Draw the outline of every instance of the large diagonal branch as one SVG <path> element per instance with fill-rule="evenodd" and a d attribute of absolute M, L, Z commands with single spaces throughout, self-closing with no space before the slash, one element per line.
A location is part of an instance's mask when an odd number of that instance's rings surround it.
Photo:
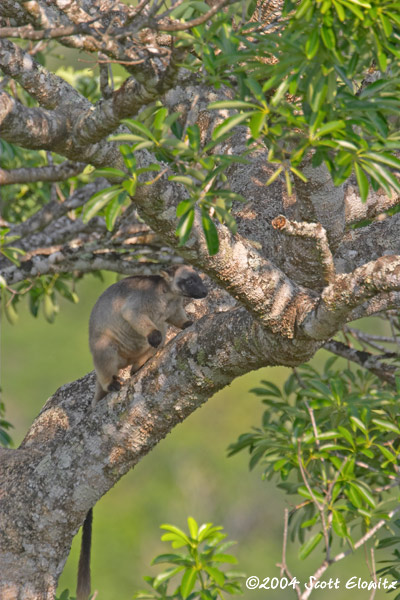
<path fill-rule="evenodd" d="M 110 395 L 98 404 L 94 412 L 91 406 L 94 379 L 92 374 L 61 388 L 47 403 L 31 428 L 19 450 L 3 454 L 0 466 L 3 493 L 0 497 L 0 538 L 7 537 L 0 546 L 7 550 L 0 557 L 1 563 L 6 572 L 22 549 L 25 568 L 21 570 L 27 582 L 46 581 L 49 588 L 48 594 L 39 597 L 50 598 L 72 540 L 88 509 L 167 434 L 177 424 L 186 418 L 212 395 L 242 373 L 269 364 L 296 364 L 313 354 L 319 345 L 314 342 L 304 342 L 301 353 L 296 344 L 278 336 L 271 336 L 242 308 L 224 313 L 209 315 L 178 336 L 140 370 L 119 393 Z M 34 500 L 35 510 L 21 513 L 20 506 L 27 501 L 27 487 L 20 484 L 29 471 L 29 494 Z M 36 591 L 28 586 L 25 600 L 34 600 Z M 43 573 L 38 572 L 38 563 L 29 559 L 40 554 Z M 5 511 L 2 505 L 9 502 L 10 497 L 12 502 Z M 31 571 L 35 562 L 35 578 Z"/>

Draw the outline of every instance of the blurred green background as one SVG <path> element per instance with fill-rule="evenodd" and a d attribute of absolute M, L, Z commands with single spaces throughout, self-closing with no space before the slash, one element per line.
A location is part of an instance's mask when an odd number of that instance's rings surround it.
<path fill-rule="evenodd" d="M 280 576 L 276 565 L 281 557 L 284 507 L 292 505 L 295 500 L 274 487 L 274 483 L 261 481 L 261 468 L 249 473 L 247 456 L 243 453 L 227 459 L 226 447 L 242 433 L 259 424 L 263 409 L 259 399 L 248 391 L 262 379 L 269 379 L 279 385 L 289 375 L 289 369 L 267 368 L 247 375 L 236 380 L 178 427 L 109 492 L 95 507 L 94 520 L 92 570 L 93 588 L 99 591 L 97 600 L 128 600 L 134 592 L 147 586 L 142 580 L 143 575 L 156 575 L 162 568 L 149 566 L 151 559 L 157 554 L 169 551 L 169 545 L 160 541 L 160 524 L 167 522 L 186 528 L 186 517 L 191 515 L 199 522 L 211 522 L 223 526 L 230 539 L 239 542 L 231 551 L 238 557 L 240 571 L 260 578 Z M 7 409 L 6 417 L 14 424 L 13 439 L 18 444 L 45 401 L 60 386 L 83 375 L 92 369 L 87 340 L 87 324 L 91 308 L 99 294 L 116 279 L 107 273 L 104 283 L 90 275 L 78 285 L 79 303 L 75 305 L 64 301 L 54 324 L 47 323 L 41 314 L 36 320 L 30 314 L 24 301 L 19 304 L 19 322 L 12 327 L 3 318 L 1 334 L 3 396 Z M 338 576 L 342 584 L 339 590 L 326 589 L 313 591 L 312 599 L 354 600 L 371 598 L 371 592 L 345 589 L 345 581 L 354 575 L 370 582 L 364 551 L 360 550 L 351 558 L 328 569 L 322 581 Z M 288 562 L 292 572 L 304 584 L 322 560 L 318 551 L 302 563 L 297 557 L 299 543 L 290 543 Z M 71 554 L 59 583 L 59 591 L 67 587 L 74 591 L 80 539 L 77 535 L 73 544 Z M 291 590 L 248 590 L 244 588 L 244 598 L 252 600 L 296 597 Z M 317 364 L 327 356 L 322 351 L 313 362 Z M 384 592 L 378 591 L 375 600 L 384 598 Z"/>

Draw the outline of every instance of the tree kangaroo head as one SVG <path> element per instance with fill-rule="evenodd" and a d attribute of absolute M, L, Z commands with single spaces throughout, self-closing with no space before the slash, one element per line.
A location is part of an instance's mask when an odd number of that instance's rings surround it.
<path fill-rule="evenodd" d="M 197 299 L 205 298 L 207 296 L 208 292 L 201 278 L 192 267 L 183 265 L 167 270 L 169 271 L 162 271 L 162 275 L 168 282 L 173 292 L 182 296 Z"/>

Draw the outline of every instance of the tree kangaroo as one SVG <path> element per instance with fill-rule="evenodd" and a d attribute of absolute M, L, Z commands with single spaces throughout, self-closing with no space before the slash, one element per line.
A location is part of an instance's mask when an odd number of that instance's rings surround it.
<path fill-rule="evenodd" d="M 154 276 L 134 276 L 126 278 L 110 286 L 98 299 L 91 313 L 89 324 L 89 342 L 97 377 L 94 405 L 110 391 L 119 390 L 121 385 L 117 375 L 120 369 L 131 365 L 131 374 L 135 373 L 164 343 L 168 324 L 184 329 L 192 324 L 185 312 L 183 305 L 183 298 L 200 299 L 206 297 L 208 292 L 201 279 L 191 266 L 178 266 Z M 90 593 L 90 564 L 92 509 L 90 509 L 83 524 L 81 550 L 78 569 L 77 600 L 88 600 Z"/>
<path fill-rule="evenodd" d="M 184 329 L 192 324 L 185 312 L 183 305 L 183 297 L 198 299 L 207 296 L 207 291 L 200 277 L 190 266 L 178 266 L 173 269 L 172 275 L 165 271 L 161 275 L 149 276 L 132 276 L 111 285 L 98 299 L 91 313 L 89 324 L 89 343 L 97 376 L 97 381 L 94 404 L 110 391 L 120 390 L 118 375 L 120 369 L 131 365 L 131 374 L 135 373 L 157 350 L 164 342 L 168 324 Z"/>

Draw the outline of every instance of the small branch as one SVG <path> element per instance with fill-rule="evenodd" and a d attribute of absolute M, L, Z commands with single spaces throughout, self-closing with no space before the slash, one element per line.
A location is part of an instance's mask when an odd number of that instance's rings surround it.
<path fill-rule="evenodd" d="M 354 544 L 354 547 L 349 550 L 339 553 L 329 561 L 324 561 L 314 574 L 313 579 L 314 582 L 318 581 L 329 566 L 336 563 L 345 558 L 362 546 L 382 528 L 389 521 L 386 519 L 382 519 L 361 538 Z M 305 590 L 300 600 L 307 600 L 311 594 L 313 588 Z M 388 514 L 390 520 L 396 513 L 400 511 L 400 507 L 397 507 Z"/>
<path fill-rule="evenodd" d="M 183 23 L 175 22 L 176 23 L 167 22 L 165 23 L 161 22 L 148 24 L 151 28 L 160 31 L 171 31 L 169 32 L 183 31 L 195 27 L 204 23 L 208 20 L 213 16 L 226 5 L 235 3 L 239 0 L 219 0 L 209 11 L 200 17 Z"/>
<path fill-rule="evenodd" d="M 99 60 L 100 84 L 100 88 L 103 98 L 107 99 L 111 97 L 113 93 L 112 87 L 110 87 L 109 78 L 110 80 L 110 73 L 112 76 L 111 68 L 108 63 L 107 56 L 101 53 L 100 52 L 98 56 Z"/>
<path fill-rule="evenodd" d="M 322 266 L 322 273 L 326 284 L 333 283 L 335 276 L 335 268 L 331 251 L 330 250 L 326 230 L 318 223 L 314 223 L 290 221 L 281 214 L 273 220 L 271 224 L 273 228 L 282 232 L 289 236 L 311 239 L 315 241 L 316 249 L 318 253 L 319 261 Z"/>
<path fill-rule="evenodd" d="M 328 562 L 330 559 L 329 528 L 327 524 L 324 509 L 324 505 L 319 502 L 316 498 L 310 485 L 308 481 L 306 472 L 303 464 L 301 452 L 301 442 L 302 441 L 298 440 L 298 450 L 297 454 L 299 466 L 302 478 L 305 485 L 312 499 L 320 514 L 324 538 L 325 541 L 326 559 Z"/>
<path fill-rule="evenodd" d="M 394 386 L 395 386 L 395 374 L 397 370 L 397 367 L 393 365 L 389 365 L 381 362 L 383 358 L 394 358 L 399 356 L 394 353 L 389 353 L 382 355 L 374 355 L 370 353 L 352 348 L 341 342 L 335 340 L 331 340 L 324 344 L 323 348 L 333 353 L 357 364 L 370 371 L 382 380 Z"/>
<path fill-rule="evenodd" d="M 9 170 L 0 169 L 0 184 L 5 185 L 25 183 L 31 183 L 41 181 L 55 182 L 62 181 L 79 174 L 85 169 L 86 165 L 85 163 L 75 163 L 70 161 L 66 161 L 57 165 L 40 167 L 24 168 Z"/>
<path fill-rule="evenodd" d="M 285 507 L 284 514 L 284 530 L 283 534 L 282 555 L 282 560 L 280 564 L 275 565 L 280 568 L 280 577 L 283 577 L 284 573 L 291 580 L 295 579 L 288 568 L 286 559 L 287 541 L 288 536 L 289 516 L 289 509 Z M 296 582 L 295 587 L 298 598 L 300 599 L 301 595 L 301 591 L 300 587 Z"/>
<path fill-rule="evenodd" d="M 7 141 L 32 149 L 49 149 L 53 146 L 57 146 L 60 138 L 65 130 L 66 122 L 66 117 L 55 111 L 51 111 L 40 108 L 28 108 L 10 96 L 5 92 L 0 92 L 0 124 L 2 137 Z"/>
<path fill-rule="evenodd" d="M 78 34 L 87 31 L 88 23 L 83 23 L 80 25 L 54 27 L 42 30 L 36 30 L 30 25 L 18 27 L 6 27 L 0 28 L 0 38 L 14 38 L 32 40 L 39 40 L 59 38 Z"/>
<path fill-rule="evenodd" d="M 33 234 L 38 231 L 43 229 L 60 218 L 68 212 L 81 206 L 95 193 L 108 186 L 104 179 L 98 179 L 98 180 L 79 189 L 72 193 L 66 201 L 62 203 L 58 202 L 50 202 L 23 222 L 11 228 L 10 235 L 24 238 Z"/>

